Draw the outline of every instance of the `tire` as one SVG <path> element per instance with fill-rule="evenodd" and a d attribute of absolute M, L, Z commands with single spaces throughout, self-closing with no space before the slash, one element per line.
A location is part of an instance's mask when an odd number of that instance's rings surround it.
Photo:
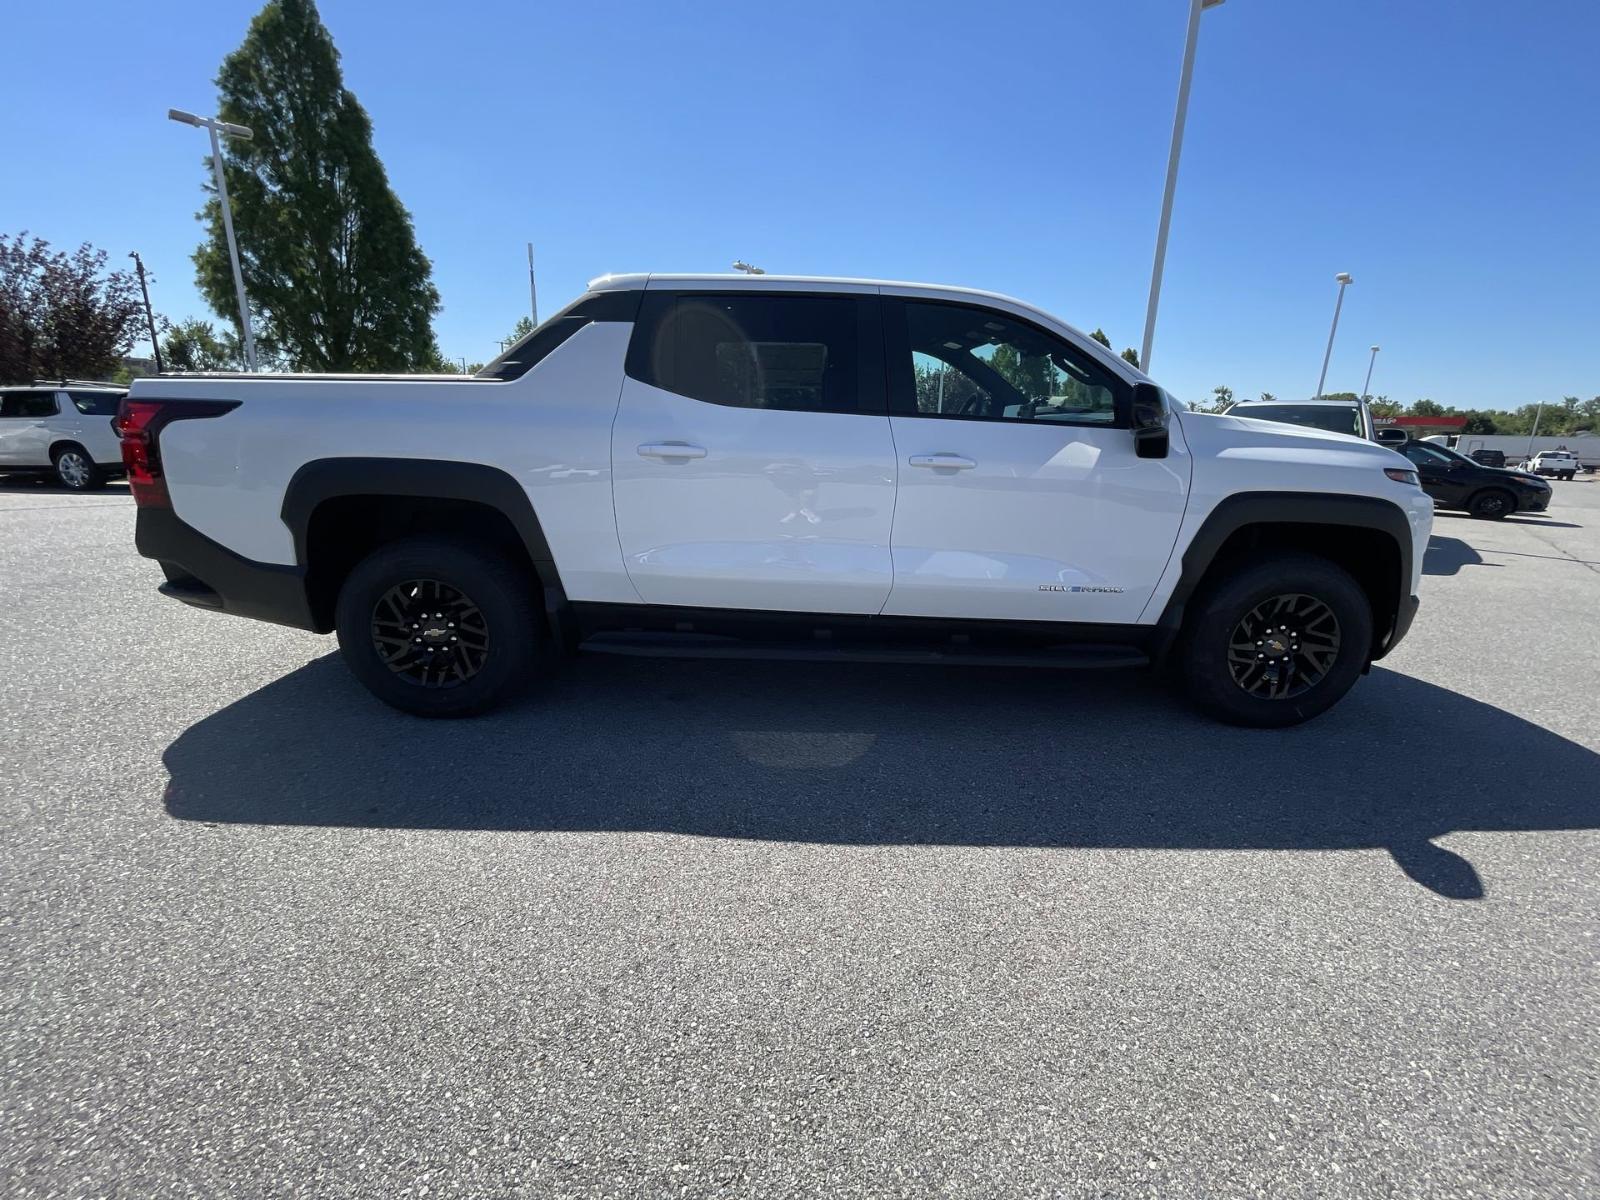
<path fill-rule="evenodd" d="M 52 449 L 51 459 L 54 475 L 58 484 L 71 491 L 84 492 L 98 489 L 104 485 L 106 478 L 105 473 L 82 447 L 69 443 Z"/>
<path fill-rule="evenodd" d="M 402 711 L 425 717 L 460 717 L 484 712 L 512 698 L 530 682 L 546 658 L 539 613 L 534 604 L 535 581 L 528 571 L 487 547 L 464 546 L 430 538 L 412 538 L 382 546 L 354 567 L 340 590 L 335 613 L 338 642 L 349 669 L 377 698 Z M 408 623 L 414 632 L 411 647 L 403 643 Z M 420 596 L 402 585 L 419 584 Z"/>
<path fill-rule="evenodd" d="M 1566 481 L 1572 481 L 1575 477 L 1575 472 L 1566 472 L 1561 475 L 1561 478 Z"/>
<path fill-rule="evenodd" d="M 1468 512 L 1474 518 L 1488 520 L 1501 520 L 1516 510 L 1516 500 L 1510 493 L 1494 488 L 1489 488 L 1474 494 L 1468 503 Z"/>
<path fill-rule="evenodd" d="M 1325 712 L 1348 692 L 1366 666 L 1372 643 L 1373 618 L 1369 601 L 1359 584 L 1338 565 L 1308 554 L 1291 553 L 1246 560 L 1204 590 L 1187 618 L 1180 647 L 1182 676 L 1190 699 L 1201 711 L 1230 724 L 1261 728 L 1281 728 L 1299 724 Z M 1242 659 L 1247 653 L 1271 654 L 1279 637 L 1287 642 L 1280 664 Z M 1295 636 L 1330 647 L 1324 654 L 1302 649 Z M 1232 650 L 1242 642 L 1261 642 L 1260 649 Z M 1287 627 L 1281 632 L 1270 628 L 1274 624 Z"/>

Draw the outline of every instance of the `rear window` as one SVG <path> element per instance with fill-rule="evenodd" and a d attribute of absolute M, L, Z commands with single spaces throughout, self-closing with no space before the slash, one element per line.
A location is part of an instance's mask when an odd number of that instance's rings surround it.
<path fill-rule="evenodd" d="M 672 294 L 652 291 L 646 295 L 629 352 L 627 374 L 642 382 L 703 402 L 734 407 L 814 412 L 848 413 L 862 411 L 859 373 L 862 306 L 854 296 Z"/>
<path fill-rule="evenodd" d="M 1232 409 L 1232 415 L 1272 421 L 1360 437 L 1364 436 L 1358 408 L 1329 405 L 1251 405 Z"/>
<path fill-rule="evenodd" d="M 119 392 L 70 392 L 70 397 L 77 410 L 84 415 L 112 417 L 117 414 L 119 404 L 124 394 Z"/>
<path fill-rule="evenodd" d="M 18 391 L 0 395 L 0 418 L 37 418 L 55 415 L 58 410 L 54 393 L 46 391 Z"/>

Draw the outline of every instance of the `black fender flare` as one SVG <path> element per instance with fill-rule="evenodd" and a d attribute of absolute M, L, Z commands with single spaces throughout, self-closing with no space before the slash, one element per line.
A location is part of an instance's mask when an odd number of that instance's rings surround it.
<path fill-rule="evenodd" d="M 571 642 L 569 607 L 553 556 L 532 504 L 524 488 L 506 470 L 485 464 L 446 460 L 363 457 L 341 457 L 310 460 L 294 473 L 285 491 L 280 516 L 293 538 L 296 562 L 303 570 L 309 567 L 307 540 L 312 515 L 323 502 L 347 496 L 385 496 L 466 501 L 482 504 L 504 515 L 521 540 L 543 592 L 546 615 L 559 646 Z"/>
<path fill-rule="evenodd" d="M 1157 624 L 1153 659 L 1165 658 L 1181 630 L 1186 607 L 1230 537 L 1252 525 L 1304 524 L 1362 528 L 1386 533 L 1395 542 L 1400 568 L 1393 582 L 1392 611 L 1395 623 L 1409 618 L 1408 602 L 1414 557 L 1410 523 L 1405 511 L 1393 502 L 1377 497 L 1332 493 L 1250 492 L 1226 496 L 1212 510 L 1183 551 L 1180 576 Z M 1378 650 L 1373 657 L 1381 657 L 1405 630 L 1392 622 L 1390 628 L 1377 630 Z"/>

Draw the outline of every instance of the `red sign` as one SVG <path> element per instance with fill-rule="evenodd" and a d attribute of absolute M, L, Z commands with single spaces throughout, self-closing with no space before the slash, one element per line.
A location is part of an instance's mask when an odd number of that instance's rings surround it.
<path fill-rule="evenodd" d="M 1457 429 L 1464 428 L 1468 418 L 1464 416 L 1413 416 L 1383 417 L 1374 417 L 1375 425 L 1382 426 L 1446 428 Z"/>

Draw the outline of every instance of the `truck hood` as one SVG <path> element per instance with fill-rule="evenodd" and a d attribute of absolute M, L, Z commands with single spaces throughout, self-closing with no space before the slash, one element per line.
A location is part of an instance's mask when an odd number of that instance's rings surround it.
<path fill-rule="evenodd" d="M 1179 415 L 1186 439 L 1198 450 L 1220 458 L 1253 459 L 1375 467 L 1412 466 L 1404 456 L 1387 447 L 1350 435 L 1229 414 L 1207 414 L 1184 410 Z"/>

